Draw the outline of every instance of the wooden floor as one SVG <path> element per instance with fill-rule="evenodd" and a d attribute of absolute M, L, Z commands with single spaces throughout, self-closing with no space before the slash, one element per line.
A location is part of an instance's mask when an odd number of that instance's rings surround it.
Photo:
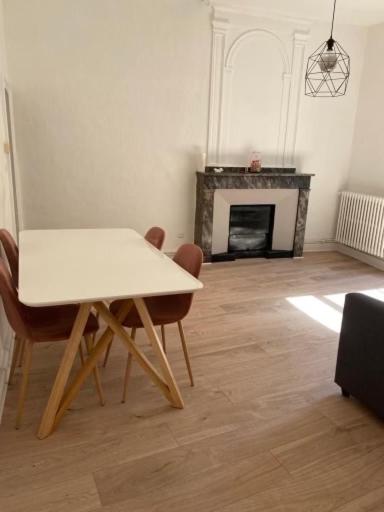
<path fill-rule="evenodd" d="M 194 390 L 189 386 L 176 326 L 167 328 L 169 357 L 186 403 L 185 410 L 173 410 L 135 366 L 127 404 L 120 404 L 122 380 L 126 351 L 117 344 L 113 347 L 108 367 L 101 371 L 108 404 L 103 409 L 99 405 L 90 380 L 57 432 L 45 441 L 38 441 L 34 435 L 63 349 L 63 344 L 46 344 L 36 348 L 24 424 L 20 431 L 13 430 L 17 381 L 9 390 L 0 435 L 0 510 L 6 512 L 263 512 L 267 511 L 312 512 L 384 512 L 384 425 L 354 400 L 343 399 L 333 380 L 338 334 L 293 306 L 286 298 L 300 296 L 317 297 L 337 318 L 342 310 L 325 295 L 384 287 L 383 273 L 337 253 L 317 253 L 298 260 L 251 260 L 205 266 L 202 273 L 205 290 L 197 295 L 192 311 L 185 324 L 196 382 Z M 137 338 L 145 342 L 143 333 Z"/>

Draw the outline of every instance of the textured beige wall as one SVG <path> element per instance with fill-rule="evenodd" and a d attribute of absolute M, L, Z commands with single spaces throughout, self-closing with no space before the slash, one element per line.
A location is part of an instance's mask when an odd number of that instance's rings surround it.
<path fill-rule="evenodd" d="M 22 177 L 24 218 L 26 228 L 130 226 L 143 233 L 150 225 L 161 224 L 167 231 L 166 250 L 172 251 L 184 240 L 193 240 L 195 188 L 195 153 L 206 147 L 211 44 L 210 9 L 200 0 L 5 0 L 6 37 L 11 84 L 14 92 L 18 157 Z M 340 98 L 304 98 L 304 83 L 298 122 L 296 147 L 297 167 L 304 172 L 315 172 L 310 200 L 306 240 L 310 242 L 334 237 L 338 193 L 347 181 L 365 40 L 365 28 L 338 25 L 335 34 L 352 57 L 352 74 L 347 96 Z M 328 36 L 329 24 L 314 23 L 307 48 L 308 55 Z M 249 73 L 268 72 L 250 62 Z"/>
<path fill-rule="evenodd" d="M 384 110 L 384 70 L 382 64 L 384 49 L 384 24 L 370 28 L 368 35 L 366 52 L 355 128 L 355 133 L 351 163 L 351 171 L 348 182 L 348 188 L 353 191 L 384 196 L 384 124 L 383 120 Z"/>
<path fill-rule="evenodd" d="M 19 160 L 22 174 L 24 217 L 26 228 L 100 227 L 130 226 L 142 232 L 155 223 L 167 229 L 166 249 L 173 250 L 182 240 L 176 237 L 183 234 L 190 240 L 193 230 L 195 171 L 195 150 L 201 151 L 206 142 L 210 51 L 209 9 L 199 0 L 79 0 L 11 0 L 6 3 L 6 27 L 11 79 L 14 96 Z"/>

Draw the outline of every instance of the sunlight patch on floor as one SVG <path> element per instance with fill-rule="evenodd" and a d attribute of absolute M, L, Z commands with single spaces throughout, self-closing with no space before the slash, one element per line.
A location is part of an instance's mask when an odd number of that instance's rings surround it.
<path fill-rule="evenodd" d="M 285 299 L 298 309 L 306 314 L 310 317 L 331 330 L 338 333 L 340 332 L 342 319 L 342 313 L 326 303 L 320 298 L 310 295 L 306 296 L 289 297 Z M 324 299 L 331 302 L 340 307 L 344 307 L 344 304 L 346 293 L 338 293 L 324 295 Z M 364 290 L 357 292 L 384 302 L 384 288 L 374 289 Z"/>
<path fill-rule="evenodd" d="M 384 301 L 384 290 L 383 288 L 381 289 L 371 289 L 358 291 L 357 293 L 360 293 L 376 299 L 382 301 Z M 340 293 L 336 294 L 332 294 L 323 296 L 328 300 L 334 303 L 339 306 L 343 307 L 344 305 L 345 297 L 346 293 Z"/>
<path fill-rule="evenodd" d="M 328 300 L 332 302 L 338 306 L 343 307 L 344 307 L 344 305 L 345 297 L 346 293 L 340 293 L 336 294 L 332 294 L 323 296 Z"/>
<path fill-rule="evenodd" d="M 334 332 L 338 333 L 340 332 L 342 317 L 342 313 L 338 311 L 330 305 L 328 305 L 321 300 L 311 295 L 310 296 L 288 297 L 286 300 L 298 309 L 306 314 L 310 317 Z"/>

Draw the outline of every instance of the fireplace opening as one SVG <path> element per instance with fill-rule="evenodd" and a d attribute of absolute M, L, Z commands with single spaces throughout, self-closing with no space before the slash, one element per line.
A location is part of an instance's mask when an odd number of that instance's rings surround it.
<path fill-rule="evenodd" d="M 275 210 L 275 205 L 231 205 L 230 208 L 228 245 L 228 253 L 238 258 L 243 257 L 263 257 L 272 250 L 272 243 L 274 222 Z"/>

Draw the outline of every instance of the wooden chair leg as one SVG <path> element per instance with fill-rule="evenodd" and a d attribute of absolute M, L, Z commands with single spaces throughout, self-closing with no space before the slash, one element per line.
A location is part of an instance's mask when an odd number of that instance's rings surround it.
<path fill-rule="evenodd" d="M 21 346 L 19 355 L 19 359 L 17 363 L 18 367 L 21 367 L 23 362 L 25 346 L 25 340 L 21 340 Z"/>
<path fill-rule="evenodd" d="M 165 326 L 163 325 L 161 325 L 161 337 L 163 349 L 166 354 L 166 345 L 165 330 Z"/>
<path fill-rule="evenodd" d="M 97 331 L 92 335 L 93 339 L 93 345 L 95 344 L 96 340 Z M 96 310 L 95 315 L 97 320 L 99 321 L 99 314 Z"/>
<path fill-rule="evenodd" d="M 187 347 L 184 333 L 181 321 L 178 321 L 178 325 L 180 337 L 184 354 L 184 356 L 189 376 L 191 386 L 194 386 L 194 381 L 191 368 L 188 351 Z"/>
<path fill-rule="evenodd" d="M 109 344 L 105 353 L 105 355 L 103 363 L 103 367 L 105 368 L 107 364 L 113 340 L 113 337 L 111 341 Z"/>
<path fill-rule="evenodd" d="M 23 371 L 19 394 L 15 427 L 16 429 L 20 428 L 22 418 L 24 410 L 25 398 L 26 398 L 30 371 L 32 358 L 32 352 L 33 344 L 28 340 L 24 340 L 24 352 Z"/>
<path fill-rule="evenodd" d="M 123 391 L 121 403 L 125 403 L 126 401 L 127 392 L 128 388 L 128 384 L 130 376 L 132 363 L 132 355 L 133 354 L 129 353 L 127 359 L 126 369 L 124 378 Z M 134 340 L 135 340 L 136 332 L 136 328 L 132 328 L 130 337 Z"/>
<path fill-rule="evenodd" d="M 81 362 L 81 366 L 84 366 L 84 362 L 85 362 L 83 350 L 82 343 L 80 342 L 78 349 L 79 357 Z"/>
<path fill-rule="evenodd" d="M 103 406 L 105 405 L 105 400 L 101 383 L 98 365 L 96 363 L 96 365 L 93 370 L 93 373 L 96 389 L 99 397 L 100 405 Z M 84 336 L 85 340 L 87 349 L 88 356 L 89 355 L 93 347 L 94 339 L 93 335 L 86 335 Z"/>
<path fill-rule="evenodd" d="M 15 370 L 18 363 L 19 358 L 21 349 L 22 341 L 21 339 L 16 336 L 15 335 L 13 355 L 11 367 L 8 382 L 9 385 L 13 384 L 12 383 Z"/>

